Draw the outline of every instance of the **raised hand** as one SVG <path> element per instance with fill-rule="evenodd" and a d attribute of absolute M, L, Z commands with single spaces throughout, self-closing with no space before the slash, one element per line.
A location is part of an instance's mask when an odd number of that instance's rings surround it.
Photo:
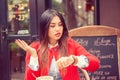
<path fill-rule="evenodd" d="M 67 67 L 73 63 L 74 62 L 74 58 L 73 60 L 72 56 L 67 56 L 69 57 L 62 57 L 56 61 L 56 64 L 59 69 L 61 69 Z"/>
<path fill-rule="evenodd" d="M 24 40 L 16 39 L 15 42 L 17 45 L 25 51 L 30 53 L 31 56 L 36 57 L 37 57 L 37 53 L 35 49 L 29 46 Z"/>

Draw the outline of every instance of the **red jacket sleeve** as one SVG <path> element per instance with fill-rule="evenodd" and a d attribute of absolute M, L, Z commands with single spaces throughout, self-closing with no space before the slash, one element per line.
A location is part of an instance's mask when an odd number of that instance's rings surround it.
<path fill-rule="evenodd" d="M 100 61 L 99 60 L 95 55 L 91 54 L 83 47 L 78 43 L 72 39 L 70 39 L 69 42 L 69 49 L 71 54 L 71 51 L 74 55 L 78 56 L 83 55 L 87 57 L 89 61 L 89 66 L 85 68 L 87 70 L 91 72 L 95 71 L 99 68 L 100 64 Z"/>
<path fill-rule="evenodd" d="M 30 54 L 28 53 L 26 53 L 26 57 L 25 61 L 26 63 L 25 76 L 24 80 L 35 80 L 37 79 L 35 78 L 40 76 L 40 69 L 36 71 L 33 70 L 29 68 Z M 29 45 L 37 50 L 39 47 L 39 42 L 34 42 Z"/>

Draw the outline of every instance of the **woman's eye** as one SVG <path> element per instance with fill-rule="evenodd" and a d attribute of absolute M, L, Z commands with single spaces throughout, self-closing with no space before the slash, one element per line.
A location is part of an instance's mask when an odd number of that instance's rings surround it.
<path fill-rule="evenodd" d="M 56 27 L 54 25 L 50 25 L 50 27 Z"/>
<path fill-rule="evenodd" d="M 59 26 L 63 26 L 62 22 L 61 24 L 60 22 Z"/>

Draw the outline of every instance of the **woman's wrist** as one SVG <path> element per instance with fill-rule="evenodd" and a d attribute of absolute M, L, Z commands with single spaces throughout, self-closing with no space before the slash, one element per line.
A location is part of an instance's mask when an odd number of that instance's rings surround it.
<path fill-rule="evenodd" d="M 38 57 L 39 56 L 35 53 L 30 56 L 34 57 Z"/>
<path fill-rule="evenodd" d="M 35 51 L 31 53 L 31 56 L 34 57 L 38 57 L 37 52 Z"/>
<path fill-rule="evenodd" d="M 30 53 L 31 56 L 33 57 L 37 57 L 38 55 L 37 56 L 37 52 L 33 47 L 32 49 L 29 45 L 26 50 L 29 54 Z"/>
<path fill-rule="evenodd" d="M 72 65 L 76 65 L 78 62 L 77 56 L 73 55 L 71 55 L 74 61 L 73 61 Z"/>

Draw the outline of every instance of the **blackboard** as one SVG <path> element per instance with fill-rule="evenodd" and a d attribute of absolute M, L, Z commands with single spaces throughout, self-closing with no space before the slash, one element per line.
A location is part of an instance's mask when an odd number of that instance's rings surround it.
<path fill-rule="evenodd" d="M 119 77 L 118 61 L 118 57 L 117 42 L 117 36 L 115 35 L 116 36 L 112 35 L 114 36 L 83 36 L 85 37 L 79 36 L 73 36 L 72 38 L 75 40 L 85 48 L 86 48 L 87 51 L 96 56 L 100 59 L 100 67 L 97 71 L 90 73 L 92 72 L 88 72 L 90 76 L 90 80 L 120 80 Z M 79 76 L 81 77 L 81 80 L 85 80 L 83 76 L 84 75 Z"/>

